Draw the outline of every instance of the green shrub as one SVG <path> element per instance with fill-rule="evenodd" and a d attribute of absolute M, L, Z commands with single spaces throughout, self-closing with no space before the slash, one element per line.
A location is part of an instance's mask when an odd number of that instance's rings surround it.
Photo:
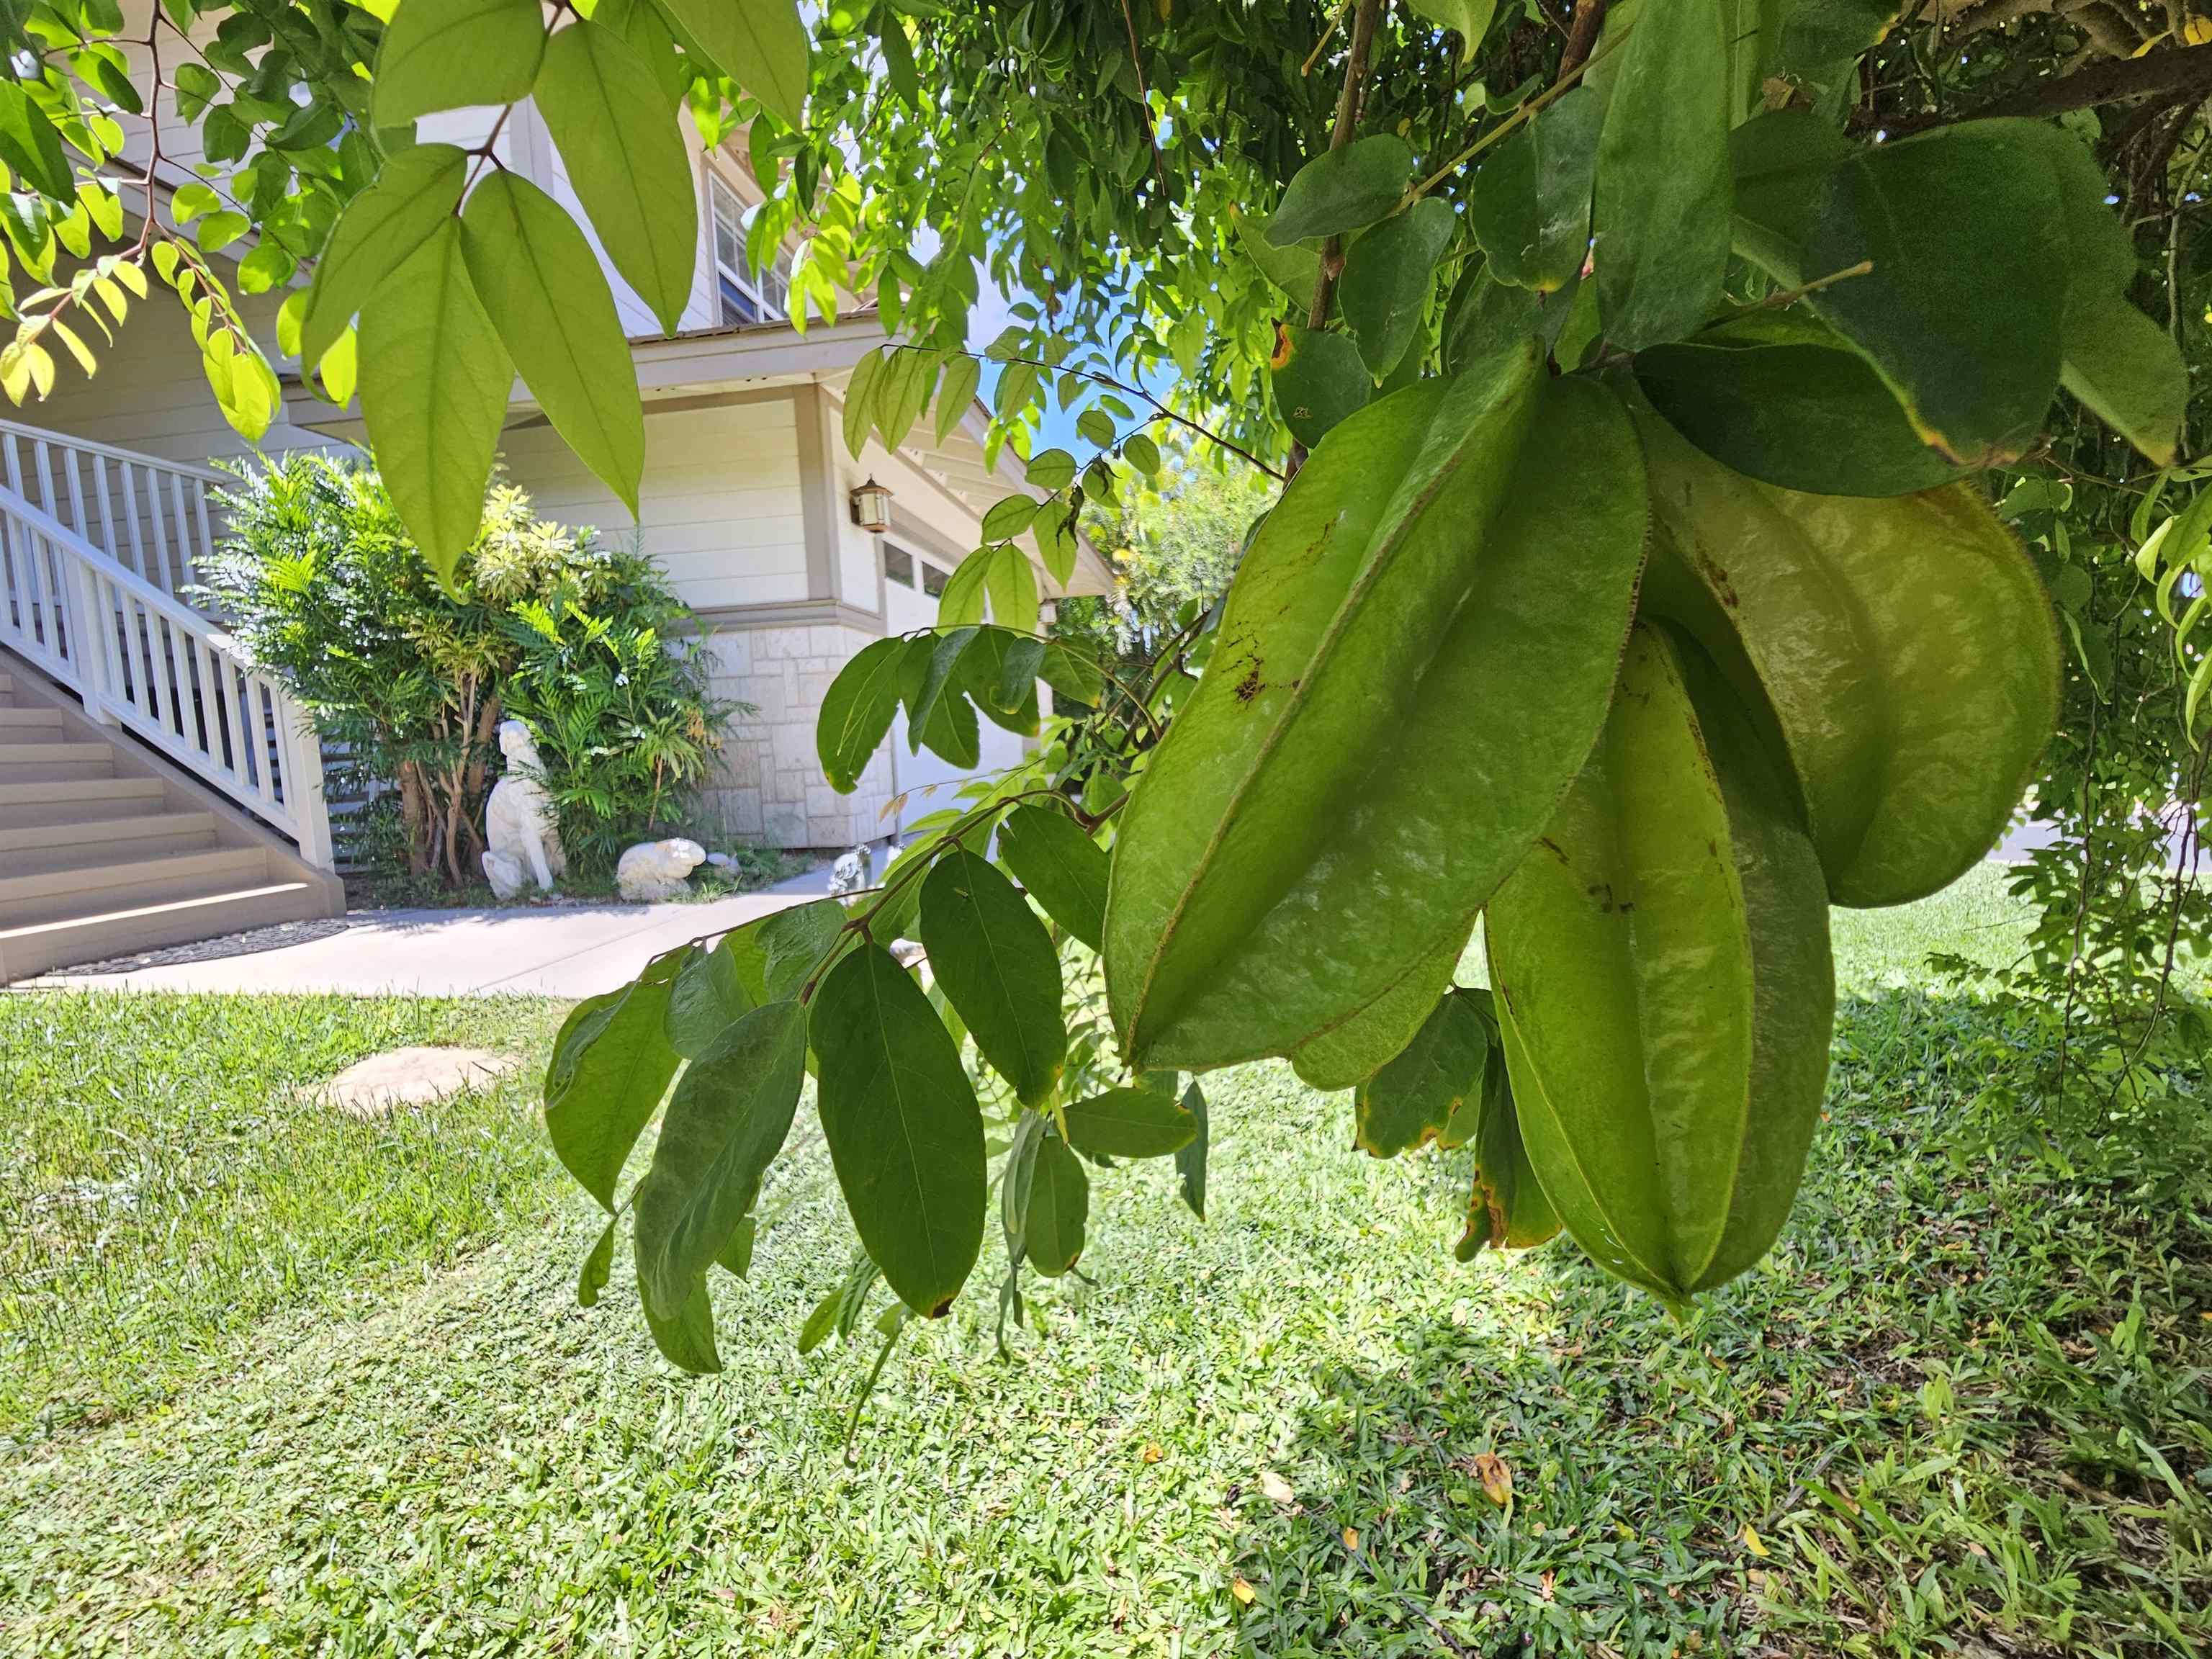
<path fill-rule="evenodd" d="M 532 726 L 569 849 L 586 869 L 611 862 L 627 835 L 682 817 L 737 706 L 708 696 L 706 664 L 687 633 L 690 617 L 641 554 L 599 547 L 592 533 L 538 520 L 520 489 L 494 485 L 477 538 L 447 591 L 434 584 L 374 470 L 329 456 L 298 453 L 238 471 L 240 487 L 219 493 L 230 532 L 204 569 L 201 598 L 224 616 L 242 646 L 304 705 L 327 741 L 346 752 L 343 770 L 393 787 L 407 871 L 459 886 L 476 879 L 481 868 L 483 803 L 499 763 L 495 728 L 509 713 Z"/>

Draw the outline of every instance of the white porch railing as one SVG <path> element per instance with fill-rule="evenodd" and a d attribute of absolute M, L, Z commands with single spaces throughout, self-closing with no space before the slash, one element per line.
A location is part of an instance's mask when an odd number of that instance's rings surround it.
<path fill-rule="evenodd" d="M 333 861 L 317 736 L 310 720 L 283 690 L 246 659 L 219 626 L 107 551 L 82 532 L 11 488 L 0 490 L 0 642 L 78 695 L 88 714 L 103 723 L 120 726 L 177 764 L 222 791 L 292 840 L 309 865 L 330 870 Z M 84 477 L 85 460 L 113 462 L 124 454 L 1 422 L 0 446 L 13 483 L 19 452 L 36 456 L 37 476 L 62 483 Z M 128 475 L 113 469 L 129 491 L 159 482 L 179 504 L 174 523 L 198 521 L 199 540 L 168 536 L 155 543 L 165 569 L 185 571 L 208 543 L 204 489 L 197 497 L 197 514 L 185 511 L 184 482 L 191 471 L 132 456 Z M 124 526 L 126 538 L 162 521 L 162 514 L 88 520 L 82 491 L 70 498 L 76 525 Z"/>
<path fill-rule="evenodd" d="M 0 419 L 0 483 L 163 594 L 174 596 L 198 580 L 200 562 L 212 551 L 220 521 L 210 501 L 210 489 L 235 481 L 212 468 L 169 461 Z"/>

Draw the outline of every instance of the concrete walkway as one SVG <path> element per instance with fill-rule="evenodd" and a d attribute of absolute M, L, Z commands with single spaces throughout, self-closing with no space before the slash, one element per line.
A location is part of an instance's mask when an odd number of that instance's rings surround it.
<path fill-rule="evenodd" d="M 719 933 L 823 893 L 827 872 L 815 872 L 770 890 L 706 902 L 645 906 L 617 904 L 355 912 L 343 932 L 280 948 L 210 960 L 87 975 L 58 974 L 26 982 L 20 988 L 228 992 L 467 994 L 528 994 L 574 999 L 611 989 L 629 980 L 652 957 L 696 936 Z"/>

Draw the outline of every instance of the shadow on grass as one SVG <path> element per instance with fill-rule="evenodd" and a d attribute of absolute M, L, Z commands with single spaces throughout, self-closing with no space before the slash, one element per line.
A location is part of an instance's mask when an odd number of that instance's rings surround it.
<path fill-rule="evenodd" d="M 2212 1356 L 2212 1182 L 2202 1066 L 2132 1114 L 2054 1110 L 2024 1092 L 2038 1023 L 1978 1000 L 1892 989 L 1840 1009 L 1827 1109 L 1794 1216 L 1770 1259 L 1675 1322 L 1650 1298 L 1609 1280 L 1568 1240 L 1479 1268 L 1449 1316 L 1407 1323 L 1395 1367 L 1328 1370 L 1284 1462 L 1297 1501 L 1237 1492 L 1236 1571 L 1255 1592 L 1240 1632 L 1255 1654 L 1674 1655 L 1735 1653 L 2138 1654 L 2205 1651 L 2212 1627 L 2212 1408 L 2204 1366 Z M 1430 1163 L 1438 1183 L 1465 1178 L 1455 1158 Z"/>

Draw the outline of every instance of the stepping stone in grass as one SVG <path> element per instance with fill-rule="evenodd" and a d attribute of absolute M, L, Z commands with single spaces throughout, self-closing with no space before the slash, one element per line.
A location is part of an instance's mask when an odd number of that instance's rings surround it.
<path fill-rule="evenodd" d="M 520 1055 L 474 1048 L 416 1046 L 396 1049 L 368 1057 L 343 1070 L 316 1091 L 320 1098 L 353 1117 L 366 1120 L 386 1116 L 398 1107 L 427 1103 L 467 1088 L 488 1085 L 521 1064 Z"/>

